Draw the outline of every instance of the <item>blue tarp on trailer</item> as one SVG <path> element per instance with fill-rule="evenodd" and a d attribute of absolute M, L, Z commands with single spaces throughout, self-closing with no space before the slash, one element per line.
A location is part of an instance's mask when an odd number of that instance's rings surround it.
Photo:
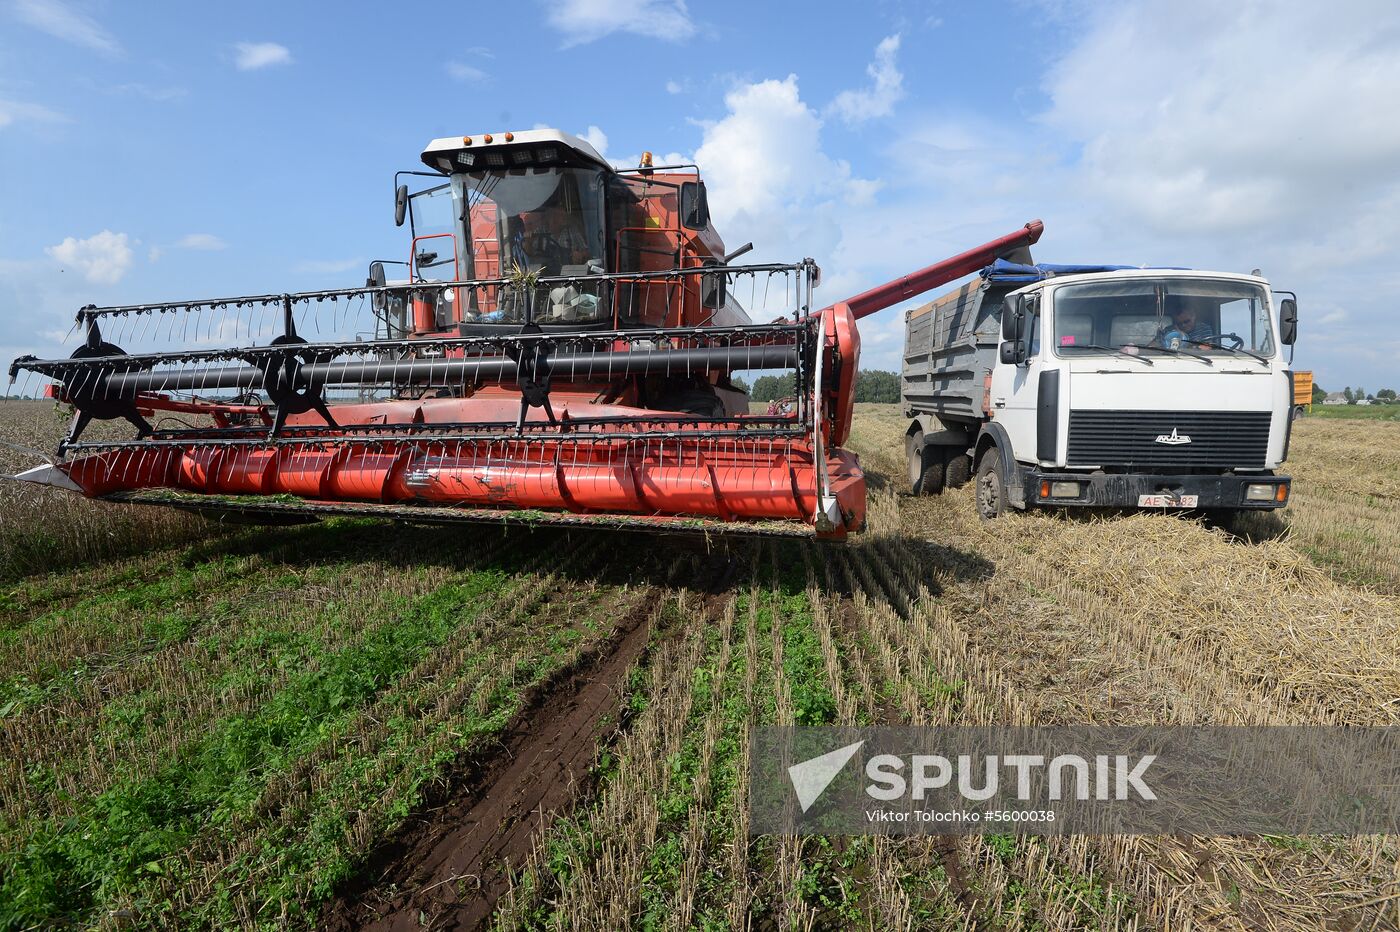
<path fill-rule="evenodd" d="M 1010 262 L 1004 259 L 998 259 L 978 272 L 982 278 L 1001 283 L 1029 283 L 1056 276 L 1136 269 L 1141 267 L 1125 265 L 1101 265 L 1045 264 L 1027 265 Z"/>

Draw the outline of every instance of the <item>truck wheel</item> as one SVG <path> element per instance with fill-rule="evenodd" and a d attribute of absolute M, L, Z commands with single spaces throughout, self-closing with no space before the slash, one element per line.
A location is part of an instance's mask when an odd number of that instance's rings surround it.
<path fill-rule="evenodd" d="M 1292 419 L 1296 420 L 1304 417 L 1306 412 L 1304 407 L 1302 405 L 1294 407 L 1292 414 Z"/>
<path fill-rule="evenodd" d="M 979 516 L 985 521 L 991 521 L 1003 514 L 1006 508 L 1005 478 L 1000 456 L 994 446 L 984 451 L 978 465 L 975 482 L 976 505 Z"/>
<path fill-rule="evenodd" d="M 953 456 L 948 460 L 945 473 L 945 488 L 950 489 L 958 488 L 964 485 L 972 478 L 972 458 L 964 452 Z"/>
<path fill-rule="evenodd" d="M 928 494 L 939 494 L 943 488 L 943 463 L 939 450 L 924 445 L 922 431 L 917 431 L 906 438 L 906 455 L 908 467 L 908 479 L 910 493 L 915 495 Z"/>

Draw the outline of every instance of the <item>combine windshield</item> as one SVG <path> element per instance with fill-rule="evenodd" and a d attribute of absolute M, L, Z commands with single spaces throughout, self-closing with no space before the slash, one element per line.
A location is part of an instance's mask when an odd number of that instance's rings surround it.
<path fill-rule="evenodd" d="M 1242 354 L 1266 357 L 1273 355 L 1275 346 L 1269 305 L 1263 288 L 1252 283 L 1201 279 L 1137 279 L 1064 286 L 1055 292 L 1053 347 L 1058 354 L 1066 357 L 1110 350 L 1118 351 L 1211 356 Z"/>
<path fill-rule="evenodd" d="M 580 278 L 605 272 L 604 172 L 594 169 L 564 168 L 525 168 L 464 173 L 453 177 L 462 183 L 470 217 L 472 278 L 502 278 L 510 282 L 496 293 L 481 296 L 465 318 L 466 322 L 509 323 L 529 319 L 542 324 L 592 323 L 605 317 L 604 297 L 597 282 L 580 281 L 539 285 L 538 278 Z"/>

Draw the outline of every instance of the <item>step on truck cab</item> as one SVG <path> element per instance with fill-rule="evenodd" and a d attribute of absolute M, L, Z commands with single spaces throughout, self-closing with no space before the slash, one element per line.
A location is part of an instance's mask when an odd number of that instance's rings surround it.
<path fill-rule="evenodd" d="M 1287 454 L 1293 411 L 1293 378 L 1281 348 L 1293 344 L 1297 323 L 1296 297 L 1284 298 L 1276 312 L 1269 282 L 1255 275 L 1186 270 L 1090 266 L 1019 265 L 999 259 L 970 282 L 908 312 L 901 388 L 910 492 L 931 495 L 975 480 L 977 511 L 988 520 L 1012 508 L 1085 506 L 1202 510 L 1223 518 L 1240 511 L 1278 509 L 1288 502 L 1291 479 L 1279 472 Z"/>

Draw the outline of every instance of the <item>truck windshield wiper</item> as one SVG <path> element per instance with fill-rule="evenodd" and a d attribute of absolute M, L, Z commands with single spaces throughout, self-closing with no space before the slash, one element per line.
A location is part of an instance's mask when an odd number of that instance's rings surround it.
<path fill-rule="evenodd" d="M 1187 355 L 1201 360 L 1213 366 L 1214 362 L 1209 357 L 1202 353 L 1192 350 L 1188 350 L 1184 348 L 1171 348 L 1152 345 L 1142 345 L 1139 349 L 1166 353 L 1176 355 Z"/>
<path fill-rule="evenodd" d="M 1149 366 L 1155 365 L 1152 361 L 1146 358 L 1127 352 L 1123 349 L 1099 344 L 1085 344 L 1078 343 L 1060 347 L 1061 350 L 1074 349 L 1084 349 L 1102 351 L 1111 353 L 1133 359 L 1144 363 Z"/>

